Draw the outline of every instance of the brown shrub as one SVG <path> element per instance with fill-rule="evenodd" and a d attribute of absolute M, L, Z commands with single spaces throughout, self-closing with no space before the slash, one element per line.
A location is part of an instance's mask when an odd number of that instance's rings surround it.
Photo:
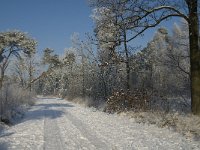
<path fill-rule="evenodd" d="M 117 112 L 128 111 L 132 110 L 133 111 L 144 111 L 148 109 L 149 107 L 149 97 L 146 90 L 142 90 L 136 89 L 135 90 L 130 92 L 131 91 L 124 92 L 123 90 L 119 91 L 113 92 L 112 96 L 109 97 L 106 103 L 106 106 L 104 110 L 106 112 L 112 113 Z"/>

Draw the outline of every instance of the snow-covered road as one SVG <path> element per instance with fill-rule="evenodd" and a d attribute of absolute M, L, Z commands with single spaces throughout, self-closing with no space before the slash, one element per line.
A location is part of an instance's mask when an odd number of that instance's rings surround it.
<path fill-rule="evenodd" d="M 97 149 L 106 150 L 144 150 L 176 150 L 183 149 L 187 150 L 194 149 L 200 149 L 200 144 L 196 141 L 192 141 L 191 139 L 187 139 L 181 135 L 167 129 L 162 129 L 152 125 L 141 124 L 135 123 L 134 119 L 117 115 L 102 113 L 104 112 L 97 111 L 93 108 L 85 108 L 77 104 L 74 104 L 58 98 L 40 98 L 37 102 L 26 114 L 23 120 L 11 127 L 7 130 L 0 134 L 0 150 L 66 150 L 93 150 Z"/>

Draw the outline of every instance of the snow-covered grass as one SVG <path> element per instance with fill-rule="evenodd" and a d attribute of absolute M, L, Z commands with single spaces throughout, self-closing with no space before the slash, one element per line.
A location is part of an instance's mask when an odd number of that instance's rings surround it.
<path fill-rule="evenodd" d="M 179 97 L 172 98 L 162 97 L 148 97 L 144 92 L 138 91 L 128 93 L 121 91 L 113 93 L 113 94 L 107 101 L 105 106 L 104 111 L 108 113 L 112 113 L 125 114 L 132 117 L 133 118 L 135 118 L 136 122 L 140 123 L 149 124 L 154 124 L 161 128 L 166 127 L 167 127 L 176 131 L 186 136 L 190 136 L 196 139 L 200 139 L 200 117 L 191 114 L 191 101 L 192 100 Z"/>
<path fill-rule="evenodd" d="M 180 133 L 187 137 L 193 138 L 197 140 L 200 140 L 200 117 L 190 114 L 184 114 L 186 115 L 175 113 L 171 113 L 157 112 L 159 111 L 154 112 L 150 111 L 146 112 L 133 112 L 129 111 L 131 112 L 126 112 L 120 113 L 120 115 L 129 116 L 127 117 L 134 118 L 137 123 L 150 124 L 154 124 L 159 127 L 162 128 L 168 128 L 175 131 Z"/>
<path fill-rule="evenodd" d="M 146 110 L 142 109 L 138 111 L 133 110 L 125 111 L 119 111 L 116 113 L 125 114 L 133 118 L 135 118 L 136 122 L 140 123 L 149 124 L 154 124 L 159 127 L 162 128 L 168 128 L 180 133 L 187 137 L 191 137 L 195 139 L 200 140 L 200 117 L 191 114 L 191 104 L 190 99 L 185 100 L 180 98 L 156 99 L 156 98 L 149 102 L 149 109 Z"/>
<path fill-rule="evenodd" d="M 187 100 L 171 98 L 163 100 L 159 99 L 154 99 L 151 103 L 151 110 L 129 111 L 121 111 L 121 109 L 119 109 L 119 111 L 112 112 L 118 114 L 127 116 L 131 118 L 134 118 L 137 123 L 149 124 L 153 124 L 161 128 L 168 128 L 173 130 L 184 135 L 184 136 L 189 137 L 196 139 L 200 139 L 200 117 L 191 114 L 190 111 L 190 99 Z M 93 100 L 86 98 L 84 99 L 79 97 L 72 100 L 71 99 L 72 102 L 80 104 L 86 107 L 95 107 L 102 111 L 103 110 L 107 107 L 105 103 L 94 103 Z M 110 111 L 105 111 L 108 112 Z"/>
<path fill-rule="evenodd" d="M 115 149 L 172 149 L 199 149 L 199 147 L 192 148 L 190 142 L 194 143 L 196 141 L 191 138 L 183 136 L 179 133 L 174 131 L 167 128 L 161 128 L 154 124 L 155 125 L 144 123 L 139 123 L 136 118 L 131 117 L 129 118 L 130 115 L 126 115 L 129 113 L 111 114 L 105 113 L 97 110 L 97 109 L 91 107 L 91 108 L 84 109 L 77 105 L 71 108 L 70 112 L 81 120 L 86 124 L 91 127 L 91 131 L 95 131 L 97 135 L 108 142 L 106 143 L 112 143 L 112 145 L 118 147 Z"/>

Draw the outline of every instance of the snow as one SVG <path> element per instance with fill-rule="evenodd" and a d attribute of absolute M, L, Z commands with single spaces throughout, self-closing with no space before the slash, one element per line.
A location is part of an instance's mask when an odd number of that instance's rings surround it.
<path fill-rule="evenodd" d="M 135 120 L 127 117 L 114 114 L 108 114 L 98 111 L 93 108 L 89 108 L 57 98 L 39 98 L 35 106 L 32 107 L 26 114 L 24 118 L 8 129 L 0 133 L 0 149 L 2 150 L 6 149 L 15 150 L 44 150 L 42 149 L 51 150 L 75 150 L 79 149 L 84 150 L 91 150 L 100 149 L 104 150 L 108 149 L 131 150 L 143 149 L 147 150 L 166 149 L 174 150 L 185 149 L 189 150 L 192 149 L 196 150 L 200 149 L 199 141 L 195 141 L 185 137 L 180 134 L 168 129 L 163 128 L 159 128 L 153 125 L 141 124 L 136 123 Z"/>

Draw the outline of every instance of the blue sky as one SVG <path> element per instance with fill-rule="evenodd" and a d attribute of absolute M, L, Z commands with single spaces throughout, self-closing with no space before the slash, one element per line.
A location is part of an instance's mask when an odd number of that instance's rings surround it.
<path fill-rule="evenodd" d="M 70 37 L 74 32 L 78 32 L 82 39 L 84 38 L 84 34 L 88 32 L 92 33 L 93 29 L 93 22 L 90 17 L 91 13 L 91 9 L 88 5 L 87 0 L 27 0 L 0 0 L 0 32 L 15 29 L 20 30 L 24 32 L 28 32 L 31 37 L 35 38 L 38 42 L 38 51 L 41 52 L 45 47 L 54 48 L 55 52 L 59 54 L 63 53 L 64 49 L 71 46 L 71 42 Z M 146 32 L 146 36 L 138 39 L 131 43 L 134 45 L 139 45 L 138 44 L 145 45 L 146 41 L 151 39 L 156 29 Z M 160 27 L 164 25 L 171 28 L 174 20 L 170 22 L 164 22 Z"/>
<path fill-rule="evenodd" d="M 16 29 L 24 32 L 28 32 L 30 36 L 35 38 L 38 42 L 38 52 L 47 47 L 55 49 L 55 51 L 59 53 L 62 52 L 64 48 L 69 47 L 71 43 L 70 36 L 75 32 L 81 33 L 80 35 L 84 36 L 84 33 L 92 31 L 92 21 L 89 16 L 90 16 L 91 12 L 86 0 L 27 0 L 0 0 L 0 32 L 4 31 Z"/>

